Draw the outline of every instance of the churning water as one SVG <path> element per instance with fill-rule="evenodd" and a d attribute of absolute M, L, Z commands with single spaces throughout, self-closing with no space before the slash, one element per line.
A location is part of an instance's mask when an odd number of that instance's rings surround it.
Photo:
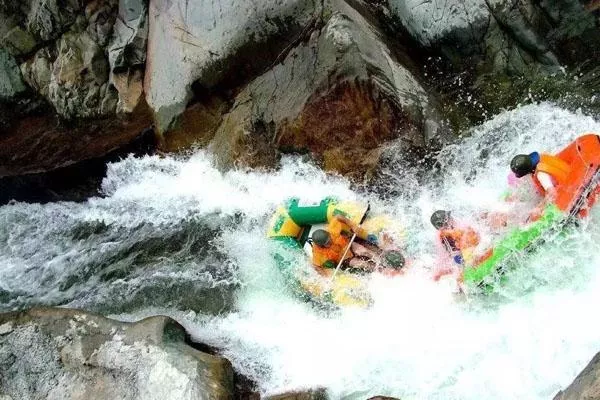
<path fill-rule="evenodd" d="M 418 186 L 404 176 L 412 171 L 399 170 L 393 159 L 381 175 L 398 186 L 394 196 L 353 191 L 347 180 L 328 174 L 298 158 L 286 158 L 277 172 L 238 171 L 220 173 L 204 151 L 187 158 L 130 158 L 111 165 L 102 186 L 105 196 L 82 203 L 10 204 L 0 208 L 0 307 L 6 311 L 40 304 L 79 307 L 132 319 L 158 312 L 172 315 L 183 323 L 198 340 L 220 348 L 239 371 L 256 381 L 262 394 L 317 387 L 326 387 L 332 398 L 363 399 L 379 394 L 418 399 L 549 399 L 570 382 L 600 348 L 600 320 L 596 317 L 600 296 L 599 211 L 575 229 L 524 256 L 507 281 L 491 295 L 458 297 L 450 281 L 432 282 L 428 273 L 439 263 L 434 232 L 427 220 L 436 208 L 452 209 L 457 217 L 477 226 L 485 235 L 486 229 L 478 217 L 484 211 L 509 211 L 501 196 L 506 187 L 509 160 L 515 153 L 558 150 L 581 133 L 600 130 L 599 121 L 543 103 L 503 113 L 474 130 L 473 135 L 441 151 L 437 169 L 425 173 L 426 182 Z M 299 300 L 287 287 L 269 254 L 273 245 L 264 237 L 267 223 L 276 206 L 291 195 L 315 201 L 331 194 L 342 199 L 370 201 L 374 209 L 392 214 L 406 226 L 404 243 L 411 265 L 406 276 L 390 278 L 374 275 L 368 283 L 375 302 L 371 308 L 325 312 Z"/>

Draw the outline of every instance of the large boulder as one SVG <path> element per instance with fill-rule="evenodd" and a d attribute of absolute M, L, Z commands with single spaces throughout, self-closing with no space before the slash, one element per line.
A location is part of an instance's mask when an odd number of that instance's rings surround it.
<path fill-rule="evenodd" d="M 579 0 L 541 1 L 525 0 L 436 0 L 425 2 L 418 0 L 388 0 L 389 13 L 424 47 L 440 49 L 460 70 L 475 60 L 485 72 L 523 74 L 537 68 L 543 71 L 558 72 L 561 63 L 581 62 L 587 59 L 599 60 L 598 48 L 600 36 L 594 16 Z"/>
<path fill-rule="evenodd" d="M 272 165 L 277 156 L 277 151 L 310 152 L 322 158 L 326 168 L 347 174 L 363 174 L 377 164 L 384 143 L 400 138 L 412 146 L 427 146 L 433 138 L 444 136 L 436 113 L 435 103 L 414 73 L 397 59 L 383 40 L 384 34 L 363 15 L 343 1 L 330 1 L 319 29 L 314 29 L 305 41 L 300 43 L 268 71 L 251 82 L 237 97 L 231 110 L 224 118 L 210 146 L 223 166 L 229 166 L 238 163 L 245 165 Z"/>
<path fill-rule="evenodd" d="M 272 1 L 200 0 L 191 2 L 186 0 L 150 0 L 149 35 L 145 88 L 148 104 L 152 107 L 156 115 L 158 129 L 163 132 L 169 128 L 176 117 L 182 113 L 194 95 L 193 85 L 200 96 L 205 96 L 221 83 L 228 85 L 252 76 L 273 62 L 281 51 L 298 37 L 305 27 L 311 24 L 320 12 L 320 2 L 316 0 L 284 0 Z"/>
<path fill-rule="evenodd" d="M 558 393 L 554 398 L 554 400 L 600 400 L 600 353 L 598 353 L 575 379 L 570 386 Z"/>
<path fill-rule="evenodd" d="M 151 317 L 135 323 L 125 323 L 76 310 L 41 308 L 25 312 L 0 314 L 0 395 L 15 399 L 35 398 L 56 399 L 102 399 L 113 400 L 177 398 L 182 399 L 232 399 L 234 395 L 234 374 L 230 363 L 225 359 L 197 350 L 183 327 L 168 317 Z"/>

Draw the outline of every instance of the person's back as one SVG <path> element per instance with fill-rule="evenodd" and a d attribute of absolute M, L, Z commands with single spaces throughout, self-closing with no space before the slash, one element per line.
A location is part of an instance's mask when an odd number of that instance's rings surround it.
<path fill-rule="evenodd" d="M 438 239 L 444 250 L 450 256 L 452 263 L 442 263 L 443 265 L 434 272 L 433 280 L 438 280 L 443 276 L 460 272 L 458 267 L 462 267 L 465 257 L 470 254 L 470 250 L 479 244 L 480 237 L 475 230 L 470 227 L 464 227 L 458 226 L 448 211 L 442 210 L 437 210 L 432 215 L 430 219 L 431 223 L 438 232 Z"/>
<path fill-rule="evenodd" d="M 316 230 L 312 235 L 312 250 L 313 256 L 312 261 L 315 266 L 326 268 L 336 268 L 351 241 L 343 233 L 344 227 L 343 223 L 337 218 L 333 218 L 331 222 L 327 225 L 327 230 Z M 349 248 L 344 259 L 348 259 L 354 256 Z"/>
<path fill-rule="evenodd" d="M 599 149 L 600 136 L 594 134 L 587 134 L 579 137 L 555 155 L 533 152 L 528 155 L 522 154 L 515 156 L 511 161 L 510 168 L 518 179 L 530 175 L 536 187 L 543 198 L 542 202 L 530 213 L 528 220 L 535 220 L 539 218 L 544 208 L 547 203 L 556 201 L 557 191 L 558 187 L 565 184 L 572 184 L 573 175 L 572 172 L 572 166 L 590 157 L 594 158 Z M 594 200 L 598 193 L 596 189 L 593 194 Z M 566 197 L 570 202 L 570 195 Z M 566 192 L 570 193 L 571 189 Z"/>

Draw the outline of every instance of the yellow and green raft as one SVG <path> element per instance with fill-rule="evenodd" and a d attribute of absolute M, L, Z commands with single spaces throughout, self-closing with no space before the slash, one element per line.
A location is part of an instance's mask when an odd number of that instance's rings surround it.
<path fill-rule="evenodd" d="M 355 306 L 366 307 L 372 302 L 364 280 L 358 275 L 346 272 L 340 271 L 333 277 L 333 270 L 325 269 L 317 273 L 309 266 L 310 260 L 303 263 L 298 262 L 298 254 L 304 250 L 310 255 L 310 245 L 307 241 L 312 231 L 316 229 L 323 228 L 337 215 L 342 215 L 358 223 L 362 220 L 367 208 L 365 204 L 349 201 L 339 201 L 334 198 L 327 198 L 315 203 L 308 203 L 296 198 L 291 198 L 283 205 L 278 207 L 271 220 L 268 230 L 267 236 L 278 243 L 273 254 L 274 259 L 278 267 L 295 288 L 302 296 L 320 303 L 328 303 L 338 306 Z M 361 225 L 367 233 L 376 235 L 392 223 L 386 216 L 377 216 L 365 219 Z"/>

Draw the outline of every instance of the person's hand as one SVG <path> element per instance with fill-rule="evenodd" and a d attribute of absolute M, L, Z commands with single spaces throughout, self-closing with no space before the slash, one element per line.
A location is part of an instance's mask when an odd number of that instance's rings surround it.
<path fill-rule="evenodd" d="M 535 208 L 531 211 L 528 218 L 527 217 L 527 222 L 534 222 L 540 219 L 543 213 L 543 205 Z"/>

